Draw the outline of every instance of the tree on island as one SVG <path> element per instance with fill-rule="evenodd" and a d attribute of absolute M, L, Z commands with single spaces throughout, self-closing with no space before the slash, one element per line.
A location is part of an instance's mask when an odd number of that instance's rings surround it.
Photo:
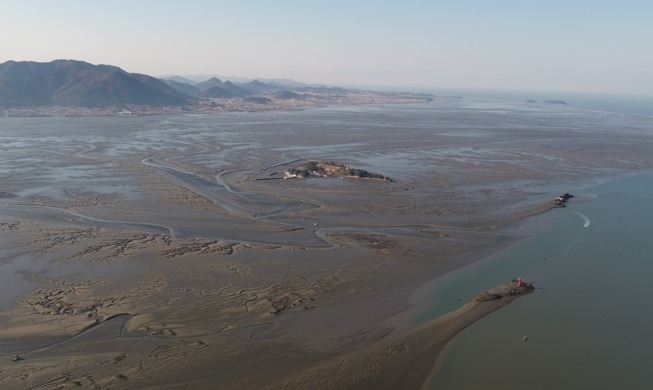
<path fill-rule="evenodd" d="M 367 171 L 368 170 L 351 168 L 342 164 L 337 164 L 333 161 L 329 162 L 323 162 L 314 160 L 310 160 L 298 166 L 300 168 L 290 168 L 286 171 L 288 175 L 294 175 L 298 177 L 323 176 L 329 176 L 331 175 L 352 177 L 369 178 L 379 180 L 391 181 L 391 179 L 383 175 Z"/>

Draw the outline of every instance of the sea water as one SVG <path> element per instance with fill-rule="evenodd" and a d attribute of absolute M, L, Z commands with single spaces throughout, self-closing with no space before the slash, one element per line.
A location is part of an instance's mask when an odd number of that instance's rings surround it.
<path fill-rule="evenodd" d="M 531 389 L 653 389 L 653 313 L 652 306 L 653 265 L 653 173 L 648 173 L 614 180 L 581 190 L 576 198 L 584 201 L 573 201 L 567 206 L 533 218 L 528 223 L 540 229 L 539 233 L 518 243 L 494 258 L 454 274 L 433 292 L 443 301 L 456 302 L 456 297 L 520 276 L 533 282 L 537 289 L 534 294 L 522 298 L 486 317 L 466 330 L 453 341 L 441 362 L 440 370 L 430 389 L 510 389 L 524 387 Z"/>

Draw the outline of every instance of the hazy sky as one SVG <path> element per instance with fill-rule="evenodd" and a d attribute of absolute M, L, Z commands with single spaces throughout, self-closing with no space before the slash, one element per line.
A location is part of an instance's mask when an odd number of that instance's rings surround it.
<path fill-rule="evenodd" d="M 233 0 L 229 1 L 61 0 L 0 0 L 0 62 L 11 60 L 47 61 L 64 58 L 119 66 L 128 71 L 160 76 L 166 74 L 216 74 L 247 77 L 290 78 L 300 81 L 337 85 L 532 90 L 653 94 L 653 1 L 649 0 L 565 0 L 424 0 Z"/>

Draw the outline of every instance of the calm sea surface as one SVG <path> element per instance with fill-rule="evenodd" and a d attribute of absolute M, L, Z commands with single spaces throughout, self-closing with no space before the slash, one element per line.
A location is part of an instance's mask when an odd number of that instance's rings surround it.
<path fill-rule="evenodd" d="M 540 233 L 522 241 L 490 260 L 461 271 L 447 278 L 433 293 L 444 308 L 435 308 L 433 313 L 451 308 L 458 297 L 468 298 L 474 291 L 492 286 L 511 277 L 522 276 L 535 283 L 538 290 L 481 320 L 455 339 L 431 388 L 436 389 L 510 389 L 525 386 L 530 389 L 653 389 L 653 316 L 651 287 L 653 282 L 653 174 L 648 173 L 615 180 L 580 190 L 576 199 L 566 209 L 558 209 L 531 219 L 525 229 L 540 229 Z"/>

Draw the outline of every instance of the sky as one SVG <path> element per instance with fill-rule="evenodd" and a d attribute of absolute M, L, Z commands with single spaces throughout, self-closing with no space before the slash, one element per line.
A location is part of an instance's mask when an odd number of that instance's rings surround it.
<path fill-rule="evenodd" d="M 590 92 L 653 95 L 653 1 L 647 0 L 549 0 L 545 1 L 513 0 L 215 0 L 154 1 L 136 0 L 81 1 L 76 0 L 0 0 L 0 61 L 50 61 L 56 59 L 75 59 L 97 64 L 111 64 L 132 72 L 155 76 L 211 74 L 255 78 L 289 78 L 297 81 L 343 86 L 436 89 L 485 89 L 530 91 Z"/>

